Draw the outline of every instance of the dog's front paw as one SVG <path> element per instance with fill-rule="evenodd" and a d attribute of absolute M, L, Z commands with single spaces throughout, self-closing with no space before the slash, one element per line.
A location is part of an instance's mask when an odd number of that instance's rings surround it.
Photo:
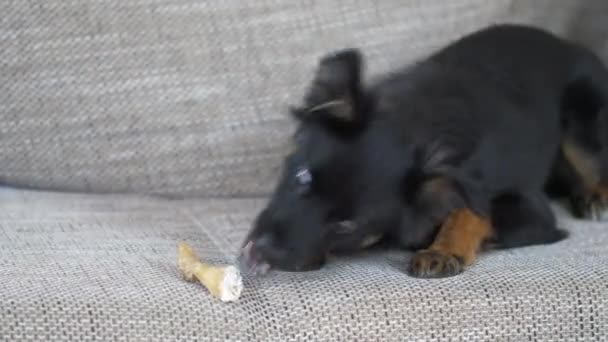
<path fill-rule="evenodd" d="M 454 276 L 460 273 L 464 270 L 464 262 L 455 256 L 431 250 L 422 250 L 415 253 L 410 262 L 409 273 L 411 276 L 421 278 L 440 278 Z"/>
<path fill-rule="evenodd" d="M 590 192 L 587 196 L 574 198 L 572 200 L 572 205 L 575 216 L 586 219 L 601 221 L 608 211 L 608 186 L 598 186 Z"/>

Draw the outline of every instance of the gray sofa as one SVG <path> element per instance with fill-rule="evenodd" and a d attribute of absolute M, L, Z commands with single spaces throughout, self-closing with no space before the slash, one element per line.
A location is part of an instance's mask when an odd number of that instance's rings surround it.
<path fill-rule="evenodd" d="M 400 251 L 370 252 L 348 259 L 333 260 L 322 270 L 305 274 L 275 273 L 264 279 L 247 279 L 241 301 L 227 305 L 214 300 L 199 286 L 182 281 L 176 269 L 177 241 L 188 241 L 209 261 L 231 262 L 248 226 L 272 189 L 292 126 L 284 109 L 298 100 L 321 53 L 348 46 L 361 46 L 369 61 L 368 69 L 375 74 L 409 62 L 470 31 L 495 22 L 531 23 L 585 43 L 608 61 L 608 4 L 607 0 L 446 0 L 324 1 L 266 0 L 255 1 L 155 0 L 0 1 L 0 180 L 6 187 L 0 193 L 0 341 L 608 341 L 608 224 L 574 220 L 558 205 L 560 225 L 571 232 L 571 238 L 557 244 L 484 254 L 468 272 L 453 278 L 437 280 L 412 279 L 402 272 L 408 255 Z"/>

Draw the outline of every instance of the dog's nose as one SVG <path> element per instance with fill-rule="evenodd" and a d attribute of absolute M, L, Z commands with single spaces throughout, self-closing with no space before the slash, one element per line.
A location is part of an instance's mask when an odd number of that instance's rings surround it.
<path fill-rule="evenodd" d="M 263 255 L 260 251 L 259 239 L 248 241 L 243 247 L 239 255 L 238 260 L 238 264 L 240 269 L 242 273 L 250 275 L 263 275 L 267 273 L 270 268 L 270 264 L 264 259 Z M 262 245 L 268 242 L 262 241 Z"/>

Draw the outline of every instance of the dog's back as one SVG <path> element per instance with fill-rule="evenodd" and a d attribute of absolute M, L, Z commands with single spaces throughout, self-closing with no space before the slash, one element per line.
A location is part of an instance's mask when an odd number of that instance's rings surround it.
<path fill-rule="evenodd" d="M 467 36 L 403 72 L 378 83 L 373 90 L 379 107 L 378 113 L 387 117 L 378 119 L 391 121 L 391 125 L 398 126 L 405 141 L 428 146 L 444 145 L 442 153 L 453 160 L 469 161 L 486 177 L 485 185 L 496 192 L 508 189 L 539 188 L 544 185 L 559 146 L 562 95 L 577 75 L 580 63 L 584 63 L 585 57 L 578 48 L 543 31 L 528 27 L 501 25 Z"/>

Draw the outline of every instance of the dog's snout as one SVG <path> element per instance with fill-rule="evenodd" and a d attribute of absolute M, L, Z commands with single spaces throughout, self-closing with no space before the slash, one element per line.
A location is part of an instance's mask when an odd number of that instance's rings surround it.
<path fill-rule="evenodd" d="M 263 252 L 271 248 L 272 248 L 273 242 L 273 237 L 269 234 L 264 234 L 258 238 L 254 240 L 253 244 L 263 255 L 264 253 Z"/>
<path fill-rule="evenodd" d="M 239 267 L 243 273 L 247 274 L 256 275 L 262 275 L 268 272 L 270 265 L 265 259 L 260 252 L 258 247 L 254 241 L 249 241 L 242 248 L 238 258 L 238 263 Z"/>
<path fill-rule="evenodd" d="M 280 258 L 283 256 L 284 251 L 283 247 L 279 243 L 277 235 L 273 233 L 264 233 L 252 241 L 253 254 L 257 255 L 261 258 L 267 260 L 272 260 Z"/>
<path fill-rule="evenodd" d="M 265 235 L 264 235 L 259 238 L 252 239 L 245 244 L 242 249 L 238 259 L 238 263 L 241 271 L 247 274 L 260 275 L 267 273 L 270 268 L 270 264 L 267 256 L 269 252 L 273 248 L 271 238 Z"/>
<path fill-rule="evenodd" d="M 310 205 L 304 208 L 310 208 L 311 212 L 303 216 L 304 210 L 286 200 L 273 200 L 256 218 L 251 231 L 245 241 L 239 260 L 241 267 L 246 274 L 255 274 L 266 273 L 269 269 L 285 271 L 297 271 L 309 269 L 309 265 L 314 263 L 325 255 L 325 245 L 322 222 L 319 218 L 322 214 L 322 210 L 317 207 L 314 211 Z"/>

